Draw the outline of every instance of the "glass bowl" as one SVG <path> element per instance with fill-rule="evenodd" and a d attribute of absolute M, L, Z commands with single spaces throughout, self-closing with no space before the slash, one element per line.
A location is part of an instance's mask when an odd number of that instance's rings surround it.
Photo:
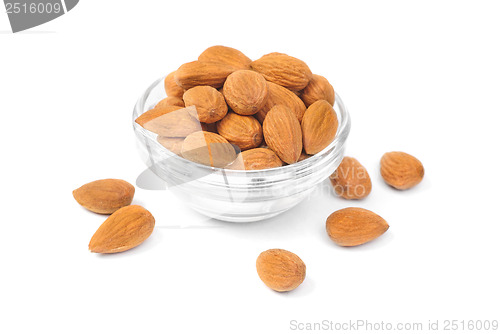
<path fill-rule="evenodd" d="M 344 156 L 345 145 L 350 129 L 350 117 L 340 97 L 336 94 L 334 108 L 337 113 L 339 124 L 336 137 L 330 145 L 317 154 L 297 163 L 276 168 L 261 170 L 234 170 L 211 167 L 186 160 L 169 151 L 156 140 L 157 135 L 143 128 L 135 122 L 136 118 L 153 107 L 166 96 L 163 77 L 155 81 L 143 94 L 136 103 L 133 113 L 132 121 L 141 157 L 151 171 L 166 182 L 169 189 L 195 210 L 205 215 L 219 220 L 235 222 L 248 222 L 268 219 L 290 209 L 299 203 L 311 193 L 315 187 L 330 176 L 338 167 Z"/>

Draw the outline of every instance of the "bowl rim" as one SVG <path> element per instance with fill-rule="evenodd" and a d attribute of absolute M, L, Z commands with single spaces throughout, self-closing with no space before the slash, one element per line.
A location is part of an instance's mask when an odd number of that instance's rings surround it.
<path fill-rule="evenodd" d="M 336 135 L 333 141 L 325 148 L 321 151 L 313 155 L 308 158 L 298 162 L 278 167 L 256 170 L 243 170 L 214 167 L 198 163 L 179 157 L 200 168 L 215 173 L 219 172 L 224 174 L 235 175 L 255 176 L 260 175 L 264 172 L 271 173 L 286 173 L 295 170 L 299 168 L 308 166 L 320 160 L 326 156 L 328 152 L 337 152 L 333 149 L 338 145 L 342 148 L 350 132 L 351 120 L 349 113 L 343 101 L 335 89 L 335 102 L 338 106 L 338 112 L 336 113 L 341 115 L 340 120 Z M 147 98 L 150 96 L 152 90 L 156 88 L 160 82 L 164 82 L 166 75 L 157 79 L 144 91 L 135 104 L 132 116 L 133 127 L 141 127 L 135 122 L 136 116 L 140 116 L 143 112 Z M 144 131 L 154 134 L 154 133 L 148 130 L 144 129 Z M 159 146 L 160 144 L 156 141 Z"/>

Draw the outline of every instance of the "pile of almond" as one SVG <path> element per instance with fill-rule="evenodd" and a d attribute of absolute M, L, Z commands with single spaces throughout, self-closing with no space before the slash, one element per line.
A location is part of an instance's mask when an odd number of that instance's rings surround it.
<path fill-rule="evenodd" d="M 334 140 L 338 126 L 337 114 L 333 108 L 335 97 L 334 89 L 326 78 L 312 73 L 307 64 L 300 60 L 282 53 L 271 53 L 253 61 L 238 50 L 223 46 L 212 46 L 200 54 L 198 60 L 184 64 L 175 71 L 166 76 L 164 83 L 167 96 L 152 109 L 139 116 L 135 121 L 146 129 L 157 134 L 158 142 L 172 152 L 189 160 L 214 167 L 251 170 L 272 168 L 300 161 L 325 149 Z"/>

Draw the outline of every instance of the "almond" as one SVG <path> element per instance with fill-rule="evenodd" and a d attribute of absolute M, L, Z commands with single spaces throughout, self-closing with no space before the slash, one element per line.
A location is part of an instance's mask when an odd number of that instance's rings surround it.
<path fill-rule="evenodd" d="M 270 53 L 272 54 L 265 55 L 259 59 L 251 63 L 251 68 L 256 71 L 262 74 L 265 78 L 267 80 L 289 89 L 298 91 L 304 89 L 308 84 L 312 77 L 312 73 L 306 63 L 296 58 L 280 53 Z"/>
<path fill-rule="evenodd" d="M 151 234 L 155 225 L 155 220 L 151 213 L 142 207 L 137 205 L 131 205 L 120 209 L 115 212 L 109 217 L 104 222 L 98 229 L 93 236 L 89 244 L 89 251 L 96 253 L 114 253 L 126 251 L 139 245 L 145 241 Z"/>
<path fill-rule="evenodd" d="M 158 135 L 157 140 L 160 144 L 173 153 L 177 155 L 180 155 L 182 146 L 183 143 L 185 138 L 181 137 L 171 137 L 159 136 Z"/>
<path fill-rule="evenodd" d="M 260 109 L 255 116 L 262 124 L 265 118 L 270 109 L 272 109 L 276 105 L 282 105 L 292 110 L 296 115 L 300 123 L 306 110 L 304 102 L 293 92 L 283 87 L 268 81 L 268 95 L 265 103 Z"/>
<path fill-rule="evenodd" d="M 85 208 L 93 212 L 103 214 L 110 214 L 125 206 L 130 205 L 134 196 L 135 190 L 134 186 L 124 180 L 114 179 L 104 179 L 88 183 L 73 191 L 73 196 L 78 203 Z"/>
<path fill-rule="evenodd" d="M 304 149 L 307 154 L 313 155 L 321 151 L 331 143 L 335 137 L 338 126 L 337 116 L 332 106 L 326 100 L 319 100 L 308 107 L 305 113 L 301 123 L 303 138 L 303 143 Z"/>
<path fill-rule="evenodd" d="M 210 47 L 203 52 L 198 58 L 199 61 L 206 62 L 222 63 L 233 67 L 236 69 L 249 69 L 250 67 L 251 59 L 246 56 L 238 50 L 230 47 L 222 46 L 219 45 Z"/>
<path fill-rule="evenodd" d="M 181 155 L 186 159 L 198 163 L 214 167 L 218 167 L 221 168 L 229 164 L 235 160 L 236 156 L 236 152 L 231 144 L 221 136 L 210 132 L 200 131 L 191 134 L 184 139 L 181 151 Z"/>
<path fill-rule="evenodd" d="M 296 288 L 304 281 L 306 274 L 306 267 L 303 261 L 295 254 L 286 250 L 280 249 L 271 249 L 261 253 L 257 259 L 256 264 L 257 272 L 261 280 L 270 288 L 276 291 L 281 292 L 294 290 Z"/>
<path fill-rule="evenodd" d="M 183 96 L 184 101 L 186 106 L 194 106 L 197 108 L 190 114 L 194 117 L 205 123 L 213 123 L 218 121 L 224 117 L 227 113 L 228 109 L 227 105 L 222 94 L 214 88 L 210 86 L 196 86 L 186 91 Z"/>
<path fill-rule="evenodd" d="M 326 225 L 326 229 L 329 236 L 334 242 L 341 246 L 355 246 L 363 244 L 373 240 L 384 234 L 388 230 L 389 226 L 385 220 L 376 214 L 366 209 L 352 207 L 339 210 L 333 213 L 327 218 Z"/>
<path fill-rule="evenodd" d="M 165 78 L 164 83 L 165 89 L 167 96 L 171 97 L 175 97 L 182 98 L 184 91 L 184 89 L 177 84 L 175 80 L 175 71 L 168 74 Z"/>
<path fill-rule="evenodd" d="M 156 118 L 171 112 L 174 111 L 182 109 L 182 107 L 170 105 L 166 105 L 162 104 L 150 110 L 149 110 L 138 117 L 135 121 L 137 123 L 143 127 L 147 123 Z"/>
<path fill-rule="evenodd" d="M 185 89 L 189 89 L 196 86 L 211 86 L 215 88 L 219 88 L 222 87 L 228 75 L 235 71 L 234 67 L 227 65 L 218 63 L 196 61 L 184 64 L 175 72 L 175 80 L 178 85 Z"/>
<path fill-rule="evenodd" d="M 235 162 L 231 165 L 231 169 L 250 170 L 259 170 L 280 167 L 284 164 L 282 162 L 279 158 L 272 150 L 265 148 L 254 148 L 240 153 Z"/>
<path fill-rule="evenodd" d="M 161 108 L 169 106 L 177 106 L 182 108 L 185 107 L 185 103 L 184 102 L 181 98 L 174 96 L 170 96 L 166 98 L 165 98 L 159 102 L 158 103 L 155 107 L 156 108 Z"/>
<path fill-rule="evenodd" d="M 332 86 L 327 79 L 322 76 L 314 74 L 311 80 L 301 93 L 301 97 L 303 101 L 307 107 L 319 100 L 325 100 L 333 106 L 335 99 L 335 94 L 334 90 Z"/>
<path fill-rule="evenodd" d="M 294 113 L 284 106 L 279 105 L 272 108 L 268 113 L 263 124 L 263 132 L 266 143 L 280 158 L 284 162 L 291 164 L 297 162 L 302 152 L 302 134 L 300 124 Z"/>
<path fill-rule="evenodd" d="M 332 184 L 336 193 L 340 196 L 346 199 L 360 199 L 364 198 L 370 194 L 372 187 L 371 179 L 366 169 L 355 158 L 349 157 L 344 157 L 341 163 L 335 172 L 330 177 L 331 184 Z"/>
<path fill-rule="evenodd" d="M 380 166 L 381 175 L 387 184 L 397 189 L 403 190 L 411 188 L 420 183 L 424 176 L 424 168 L 421 162 L 413 156 L 403 152 L 388 152 L 390 153 L 385 153 L 381 159 Z"/>
<path fill-rule="evenodd" d="M 182 108 L 162 114 L 161 112 L 155 112 L 154 109 L 140 116 L 136 121 L 146 129 L 162 136 L 171 137 L 185 137 L 194 132 L 201 130 L 201 123 L 189 114 L 196 112 L 196 107 L 192 106 L 190 107 Z M 154 115 L 143 116 L 150 112 Z"/>
<path fill-rule="evenodd" d="M 268 94 L 268 86 L 266 81 L 262 75 L 253 71 L 247 70 L 239 70 L 229 75 L 223 87 L 223 93 L 229 107 L 235 112 L 241 115 L 252 115 L 258 112 L 265 102 Z"/>
<path fill-rule="evenodd" d="M 261 143 L 263 139 L 263 133 L 261 124 L 256 119 L 251 116 L 245 116 L 239 115 L 233 112 L 229 112 L 222 120 L 217 123 L 217 132 L 229 142 L 238 146 L 243 151 L 249 149 L 258 147 Z"/>

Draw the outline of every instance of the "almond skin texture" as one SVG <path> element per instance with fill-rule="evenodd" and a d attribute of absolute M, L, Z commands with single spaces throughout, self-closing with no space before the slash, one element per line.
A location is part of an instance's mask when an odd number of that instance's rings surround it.
<path fill-rule="evenodd" d="M 303 138 L 303 144 L 305 152 L 310 155 L 313 155 L 321 151 L 331 143 L 335 137 L 338 126 L 338 122 L 336 114 L 332 106 L 326 100 L 320 100 L 309 106 L 305 113 L 301 123 Z"/>
<path fill-rule="evenodd" d="M 194 132 L 202 130 L 200 122 L 190 115 L 197 109 L 193 106 L 192 106 L 190 107 L 182 108 L 176 107 L 179 109 L 165 113 L 159 113 L 155 114 L 154 109 L 140 116 L 136 121 L 146 129 L 155 133 L 161 136 L 170 137 L 185 137 Z M 144 117 L 146 114 L 151 112 L 156 115 L 149 115 L 148 117 Z M 157 117 L 150 118 L 154 116 Z"/>
<path fill-rule="evenodd" d="M 301 97 L 303 101 L 307 107 L 319 100 L 325 100 L 333 106 L 335 99 L 335 95 L 334 90 L 332 86 L 327 79 L 322 76 L 314 74 L 311 80 L 301 93 Z"/>
<path fill-rule="evenodd" d="M 381 157 L 380 168 L 381 174 L 386 183 L 395 188 L 401 190 L 405 190 L 413 187 L 420 183 L 424 176 L 424 168 L 421 162 L 413 156 L 403 152 L 389 152 L 384 154 L 382 158 Z"/>
<path fill-rule="evenodd" d="M 169 106 L 177 106 L 182 108 L 185 107 L 185 104 L 182 98 L 177 97 L 173 96 L 170 96 L 160 101 L 155 107 L 156 108 L 161 108 Z"/>
<path fill-rule="evenodd" d="M 249 69 L 250 67 L 251 59 L 246 56 L 238 50 L 233 48 L 218 45 L 210 47 L 203 52 L 198 58 L 199 61 L 206 62 L 222 63 L 233 67 L 236 69 Z"/>
<path fill-rule="evenodd" d="M 259 111 L 254 116 L 262 123 L 270 109 L 277 105 L 282 105 L 292 110 L 296 115 L 300 123 L 306 110 L 306 107 L 303 101 L 293 92 L 283 87 L 268 81 L 268 95 L 266 101 Z"/>
<path fill-rule="evenodd" d="M 157 141 L 163 146 L 170 151 L 175 154 L 180 155 L 182 146 L 183 143 L 185 138 L 179 137 L 171 137 L 157 136 Z"/>
<path fill-rule="evenodd" d="M 168 97 L 175 97 L 182 98 L 184 91 L 184 89 L 177 84 L 175 80 L 175 71 L 167 75 L 164 81 L 165 90 Z"/>
<path fill-rule="evenodd" d="M 223 93 L 229 107 L 235 112 L 241 115 L 252 115 L 257 113 L 265 103 L 268 93 L 268 84 L 262 75 L 253 71 L 247 70 L 239 70 L 229 75 L 223 87 Z"/>
<path fill-rule="evenodd" d="M 354 158 L 345 156 L 338 168 L 330 177 L 331 184 L 338 195 L 346 199 L 362 199 L 370 194 L 372 187 L 371 179 L 366 169 Z"/>
<path fill-rule="evenodd" d="M 373 240 L 377 238 L 386 232 L 389 226 L 383 218 L 372 212 L 365 209 L 352 207 L 339 210 L 333 213 L 327 218 L 326 225 L 326 229 L 329 236 L 334 242 L 341 246 L 355 246 L 363 244 Z"/>
<path fill-rule="evenodd" d="M 235 71 L 234 67 L 227 65 L 218 63 L 194 61 L 189 63 L 183 64 L 175 73 L 174 77 L 177 84 L 186 90 L 196 86 L 211 86 L 215 88 L 219 88 L 222 87 L 228 75 Z"/>
<path fill-rule="evenodd" d="M 251 67 L 254 70 L 262 74 L 266 80 L 295 91 L 299 91 L 305 88 L 308 84 L 312 77 L 312 73 L 306 63 L 296 58 L 280 53 L 270 53 L 272 54 L 265 55 L 259 59 L 252 62 Z"/>
<path fill-rule="evenodd" d="M 89 244 L 89 251 L 96 253 L 116 253 L 126 251 L 139 245 L 147 239 L 151 234 L 155 225 L 155 220 L 151 213 L 142 207 L 137 205 L 132 205 L 120 209 L 111 215 L 98 229 L 93 236 Z"/>
<path fill-rule="evenodd" d="M 130 205 L 133 199 L 135 191 L 134 186 L 124 180 L 116 179 L 104 179 L 88 183 L 73 191 L 73 196 L 78 203 L 86 209 L 99 214 L 110 214 L 123 207 Z"/>
<path fill-rule="evenodd" d="M 268 113 L 263 124 L 263 132 L 266 143 L 280 158 L 284 162 L 291 164 L 297 162 L 302 152 L 302 137 L 301 126 L 294 113 L 284 106 L 279 105 L 272 108 Z"/>
<path fill-rule="evenodd" d="M 229 142 L 238 146 L 243 151 L 249 149 L 258 147 L 261 143 L 263 139 L 263 133 L 261 124 L 256 119 L 251 116 L 244 116 L 231 112 L 230 111 L 222 120 L 217 123 L 217 132 Z"/>
<path fill-rule="evenodd" d="M 279 158 L 272 150 L 265 148 L 256 148 L 241 152 L 235 162 L 231 165 L 231 169 L 248 170 L 259 170 L 280 167 L 284 164 L 282 162 Z"/>
<path fill-rule="evenodd" d="M 196 110 L 190 114 L 194 117 L 197 118 L 202 122 L 207 123 L 213 123 L 219 121 L 227 114 L 228 108 L 223 95 L 213 87 L 209 86 L 197 86 L 186 91 L 183 96 L 184 101 L 186 106 L 195 106 Z"/>
<path fill-rule="evenodd" d="M 257 272 L 261 280 L 270 288 L 279 292 L 291 291 L 298 287 L 304 280 L 306 275 L 306 267 L 303 261 L 298 256 L 291 252 L 280 249 L 271 249 L 261 253 L 257 259 L 256 264 Z"/>
<path fill-rule="evenodd" d="M 198 131 L 186 137 L 182 145 L 181 154 L 185 159 L 198 163 L 214 167 L 222 168 L 233 162 L 236 158 L 236 152 L 231 144 L 221 136 L 212 132 Z"/>

